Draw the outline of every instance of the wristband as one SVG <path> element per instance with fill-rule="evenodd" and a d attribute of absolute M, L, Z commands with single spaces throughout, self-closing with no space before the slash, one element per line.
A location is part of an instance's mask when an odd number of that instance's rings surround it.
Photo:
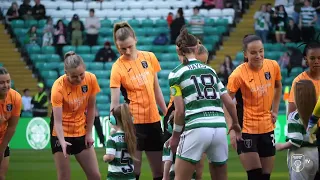
<path fill-rule="evenodd" d="M 183 126 L 181 125 L 174 124 L 173 129 L 173 131 L 181 133 L 179 132 L 182 132 L 183 128 Z"/>

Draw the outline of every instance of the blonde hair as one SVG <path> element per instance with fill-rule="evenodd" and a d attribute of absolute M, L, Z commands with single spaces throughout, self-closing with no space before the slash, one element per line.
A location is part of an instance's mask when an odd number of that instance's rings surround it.
<path fill-rule="evenodd" d="M 208 56 L 208 51 L 206 47 L 202 44 L 198 44 L 198 54 L 197 52 L 198 55 L 207 54 Z"/>
<path fill-rule="evenodd" d="M 295 102 L 300 118 L 302 121 L 305 127 L 307 127 L 309 118 L 312 114 L 312 113 L 317 101 L 315 87 L 312 81 L 308 80 L 301 80 L 295 83 L 294 92 L 294 96 Z"/>
<path fill-rule="evenodd" d="M 116 42 L 117 40 L 122 41 L 126 40 L 129 37 L 137 38 L 136 37 L 135 33 L 133 29 L 129 24 L 130 23 L 124 22 L 114 23 L 113 34 L 114 43 L 115 43 L 118 50 L 120 52 L 119 48 Z"/>
<path fill-rule="evenodd" d="M 124 103 L 117 107 L 113 110 L 113 116 L 116 118 L 117 122 L 117 126 L 119 126 L 125 133 L 125 141 L 127 144 L 128 153 L 129 153 L 132 158 L 136 160 L 135 155 L 136 150 L 136 146 L 137 142 L 136 141 L 135 130 L 132 117 L 128 104 Z"/>
<path fill-rule="evenodd" d="M 76 68 L 80 66 L 81 65 L 85 66 L 83 59 L 78 55 L 74 52 L 72 51 L 67 52 L 64 56 L 64 67 L 66 71 L 70 69 Z"/>

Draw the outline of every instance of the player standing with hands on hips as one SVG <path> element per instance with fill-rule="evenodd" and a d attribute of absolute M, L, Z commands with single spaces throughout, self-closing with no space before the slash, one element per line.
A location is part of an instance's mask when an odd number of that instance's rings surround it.
<path fill-rule="evenodd" d="M 196 164 L 201 160 L 203 153 L 206 153 L 209 163 L 210 173 L 212 179 L 227 180 L 227 169 L 226 162 L 228 158 L 227 129 L 222 106 L 224 104 L 231 114 L 233 122 L 230 129 L 238 133 L 239 141 L 241 137 L 241 129 L 238 122 L 235 106 L 222 83 L 213 69 L 195 58 L 198 50 L 198 41 L 196 37 L 188 33 L 187 28 L 182 28 L 181 32 L 176 41 L 176 45 L 179 47 L 179 52 L 183 57 L 182 63 L 169 74 L 169 80 L 171 95 L 174 96 L 174 103 L 175 107 L 174 116 L 173 134 L 169 143 L 173 153 L 176 153 L 175 170 L 175 180 L 182 180 L 191 179 L 196 168 Z"/>
<path fill-rule="evenodd" d="M 10 75 L 4 67 L 0 67 L 0 165 L 0 180 L 4 180 L 8 169 L 9 165 L 10 150 L 8 145 L 14 134 L 19 120 L 22 102 L 21 95 L 16 91 L 11 88 L 11 80 Z"/>
<path fill-rule="evenodd" d="M 74 155 L 81 166 L 86 175 L 88 180 L 100 180 L 100 174 L 97 161 L 96 154 L 93 147 L 92 129 L 94 121 L 95 114 L 96 94 L 101 91 L 95 75 L 89 72 L 85 71 L 85 65 L 82 58 L 73 52 L 69 52 L 64 56 L 64 64 L 65 74 L 57 79 L 54 83 L 51 92 L 51 99 L 53 110 L 50 125 L 52 133 L 51 140 L 51 146 L 57 170 L 58 180 L 70 179 L 70 168 L 69 155 Z"/>
<path fill-rule="evenodd" d="M 277 62 L 273 60 L 264 59 L 264 48 L 261 38 L 255 35 L 246 35 L 243 39 L 243 43 L 244 63 L 240 65 L 233 71 L 229 77 L 227 88 L 230 96 L 232 99 L 236 97 L 237 105 L 237 110 L 239 121 L 242 126 L 242 135 L 243 141 L 236 141 L 236 140 L 233 130 L 230 134 L 230 140 L 233 147 L 237 149 L 241 162 L 247 173 L 248 180 L 269 180 L 274 164 L 275 148 L 274 129 L 277 118 L 278 111 L 282 89 L 280 68 Z M 226 117 L 228 124 L 231 124 L 226 112 Z"/>

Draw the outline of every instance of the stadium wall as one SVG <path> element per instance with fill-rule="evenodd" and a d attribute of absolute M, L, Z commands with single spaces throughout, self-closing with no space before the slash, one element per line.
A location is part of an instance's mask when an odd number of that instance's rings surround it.
<path fill-rule="evenodd" d="M 49 149 L 50 147 L 50 118 L 33 117 L 35 118 L 21 118 L 18 125 L 14 136 L 11 141 L 9 145 L 11 149 L 36 149 L 34 150 Z M 284 114 L 278 116 L 278 119 L 276 123 L 275 134 L 275 143 L 281 142 L 285 142 L 286 133 L 286 115 Z M 109 117 L 108 116 L 104 117 L 100 117 L 101 124 L 103 127 L 103 132 L 107 138 L 109 135 L 109 130 L 110 130 L 108 121 Z M 94 146 L 97 147 L 103 147 L 100 143 L 94 127 L 93 128 L 93 137 L 95 141 Z M 228 141 L 229 144 L 229 138 Z"/>

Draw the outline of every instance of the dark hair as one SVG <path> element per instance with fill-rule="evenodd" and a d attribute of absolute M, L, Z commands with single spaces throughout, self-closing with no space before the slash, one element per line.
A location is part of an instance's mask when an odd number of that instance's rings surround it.
<path fill-rule="evenodd" d="M 242 42 L 243 46 L 243 51 L 244 53 L 247 49 L 248 44 L 255 41 L 261 41 L 262 43 L 262 39 L 258 36 L 253 34 L 247 34 L 249 35 L 245 35 Z M 248 62 L 248 59 L 246 58 L 244 58 L 244 62 Z"/>
<path fill-rule="evenodd" d="M 91 12 L 95 13 L 95 10 L 92 8 L 88 11 Z"/>
<path fill-rule="evenodd" d="M 27 88 L 23 90 L 23 93 L 25 93 L 30 90 Z"/>
<path fill-rule="evenodd" d="M 0 67 L 0 75 L 2 75 L 9 74 L 6 68 L 2 67 Z"/>
<path fill-rule="evenodd" d="M 305 45 L 305 46 L 303 50 L 303 52 L 302 52 L 304 57 L 307 56 L 308 51 L 311 49 L 315 49 L 320 48 L 320 42 L 318 41 L 312 41 L 308 43 L 303 43 L 299 45 L 299 47 Z"/>
<path fill-rule="evenodd" d="M 194 36 L 191 34 L 189 34 L 187 29 L 184 25 L 181 30 L 179 35 L 176 40 L 176 45 L 178 46 L 179 50 L 178 49 L 179 53 L 180 54 L 184 57 L 183 62 L 184 65 L 188 64 L 189 62 L 185 55 L 187 53 L 195 53 L 196 49 L 196 47 L 198 44 L 198 39 Z"/>
<path fill-rule="evenodd" d="M 198 10 L 199 11 L 200 10 L 198 6 L 196 6 L 192 9 L 194 10 Z"/>

